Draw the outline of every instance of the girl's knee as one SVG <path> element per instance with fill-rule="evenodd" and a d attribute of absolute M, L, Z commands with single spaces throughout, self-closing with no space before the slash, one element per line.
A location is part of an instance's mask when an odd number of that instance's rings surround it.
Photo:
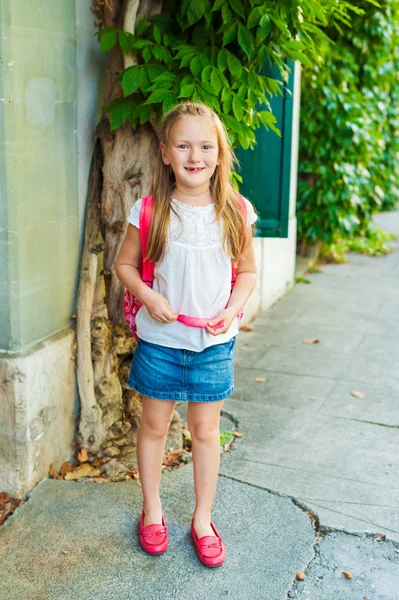
<path fill-rule="evenodd" d="M 141 421 L 139 432 L 140 432 L 155 438 L 161 438 L 166 436 L 168 432 L 170 427 L 171 421 L 166 421 L 160 420 L 156 418 L 146 418 Z"/>
<path fill-rule="evenodd" d="M 140 426 L 140 430 L 146 432 L 147 435 L 160 438 L 166 436 L 169 430 L 173 417 L 176 402 L 167 402 L 150 398 L 143 397 L 143 407 L 142 418 Z"/>
<path fill-rule="evenodd" d="M 219 438 L 220 433 L 219 428 L 219 424 L 210 423 L 206 422 L 200 422 L 194 424 L 188 425 L 192 439 L 201 442 L 212 442 L 215 438 L 215 437 Z"/>

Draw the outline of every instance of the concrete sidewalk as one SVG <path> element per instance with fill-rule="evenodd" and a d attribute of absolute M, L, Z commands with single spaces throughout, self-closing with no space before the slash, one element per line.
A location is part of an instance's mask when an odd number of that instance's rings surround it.
<path fill-rule="evenodd" d="M 323 273 L 310 275 L 311 285 L 297 284 L 292 292 L 253 322 L 253 332 L 240 332 L 236 347 L 235 393 L 224 402 L 224 420 L 232 414 L 243 434 L 222 457 L 212 517 L 226 545 L 227 559 L 221 567 L 211 570 L 199 563 L 189 534 L 194 501 L 192 463 L 162 474 L 161 496 L 169 530 L 169 548 L 163 556 L 151 557 L 141 549 L 137 537 L 142 498 L 138 481 L 109 484 L 77 483 L 44 479 L 30 492 L 28 501 L 15 511 L 0 530 L 0 600 L 189 600 L 282 600 L 289 598 L 308 600 L 399 600 L 399 251 L 376 259 L 352 253 L 346 265 L 323 265 Z M 399 233 L 399 212 L 379 215 L 376 224 Z M 296 581 L 296 572 L 305 570 L 305 580 Z M 363 399 L 352 395 L 354 389 L 367 393 Z M 306 344 L 304 338 L 317 338 L 320 343 Z M 186 405 L 177 406 L 184 419 Z M 349 571 L 353 578 L 347 579 L 341 571 Z"/>

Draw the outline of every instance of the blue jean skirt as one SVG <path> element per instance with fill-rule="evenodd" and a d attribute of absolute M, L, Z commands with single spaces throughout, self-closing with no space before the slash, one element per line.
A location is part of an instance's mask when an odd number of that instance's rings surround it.
<path fill-rule="evenodd" d="M 179 401 L 204 402 L 210 402 L 222 400 L 232 394 L 234 387 L 234 349 L 236 342 L 236 335 L 225 343 L 211 345 L 200 352 L 183 349 L 178 349 L 154 344 L 139 338 L 134 353 L 128 380 L 129 386 L 144 395 L 152 398 Z"/>

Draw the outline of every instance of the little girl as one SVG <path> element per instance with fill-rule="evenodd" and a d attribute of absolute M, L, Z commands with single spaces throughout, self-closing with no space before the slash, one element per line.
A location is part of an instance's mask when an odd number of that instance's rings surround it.
<path fill-rule="evenodd" d="M 128 229 L 115 263 L 116 273 L 122 284 L 143 303 L 136 316 L 138 343 L 134 353 L 128 384 L 143 395 L 143 409 L 137 444 L 137 458 L 144 501 L 141 515 L 139 540 L 143 549 L 152 554 L 164 553 L 168 545 L 166 521 L 162 509 L 159 492 L 162 462 L 166 439 L 177 401 L 188 401 L 187 422 L 191 434 L 196 504 L 191 524 L 191 532 L 199 560 L 207 566 L 219 566 L 225 561 L 225 547 L 211 519 L 211 509 L 216 489 L 220 459 L 220 414 L 224 399 L 232 394 L 234 387 L 234 348 L 238 331 L 237 316 L 256 286 L 256 266 L 252 242 L 252 225 L 257 218 L 251 203 L 245 199 L 241 201 L 230 182 L 230 173 L 237 160 L 229 143 L 225 128 L 216 113 L 203 104 L 186 102 L 176 106 L 164 119 L 160 135 L 161 139 L 152 177 L 153 212 L 146 251 L 148 258 L 155 263 L 152 289 L 141 280 L 138 269 L 141 257 L 139 218 L 142 199 L 136 200 L 128 218 Z M 179 314 L 210 319 L 201 326 L 189 326 L 177 320 Z M 236 281 L 231 293 L 232 264 L 236 265 Z"/>

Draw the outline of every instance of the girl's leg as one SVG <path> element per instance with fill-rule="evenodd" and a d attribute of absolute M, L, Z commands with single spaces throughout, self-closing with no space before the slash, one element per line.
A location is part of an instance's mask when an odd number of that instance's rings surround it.
<path fill-rule="evenodd" d="M 176 404 L 175 401 L 162 400 L 143 396 L 143 403 L 142 419 L 137 438 L 137 458 L 143 497 L 143 507 L 145 515 L 144 526 L 157 523 L 162 523 L 162 509 L 159 491 L 161 476 L 161 469 L 166 440 Z"/>
<path fill-rule="evenodd" d="M 192 454 L 194 469 L 194 484 L 196 500 L 196 505 L 193 517 L 193 525 L 198 538 L 207 535 L 216 535 L 210 525 L 211 517 L 211 509 L 216 490 L 220 461 L 220 413 L 224 400 L 214 402 L 189 402 L 187 414 L 187 422 L 192 440 Z"/>

